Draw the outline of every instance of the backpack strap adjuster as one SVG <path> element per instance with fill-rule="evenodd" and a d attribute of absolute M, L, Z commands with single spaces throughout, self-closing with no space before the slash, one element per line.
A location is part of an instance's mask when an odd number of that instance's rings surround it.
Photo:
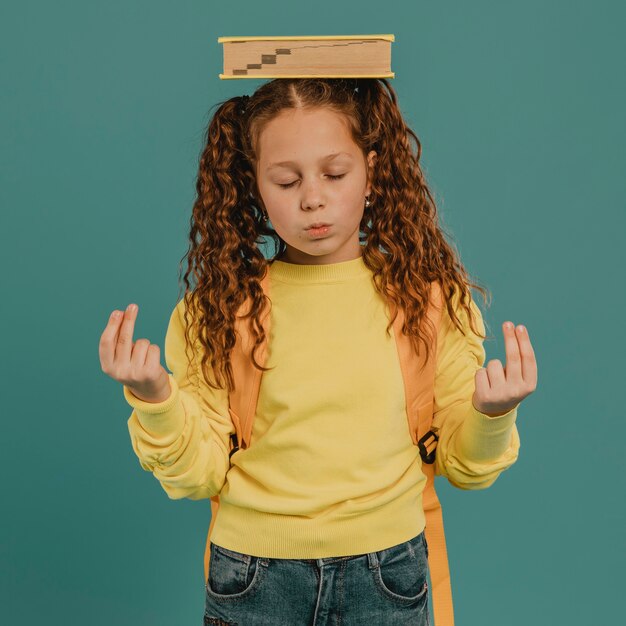
<path fill-rule="evenodd" d="M 231 451 L 229 453 L 229 460 L 235 452 L 240 449 L 239 448 L 237 434 L 233 432 L 230 436 L 230 439 L 232 447 Z"/>
<path fill-rule="evenodd" d="M 434 440 L 435 444 L 439 438 L 436 432 L 439 429 L 435 428 L 428 431 L 423 437 L 419 439 L 418 444 L 420 455 L 423 461 L 428 464 L 433 464 L 435 460 L 437 446 L 434 447 L 432 451 L 428 453 L 425 443 L 431 436 Z"/>

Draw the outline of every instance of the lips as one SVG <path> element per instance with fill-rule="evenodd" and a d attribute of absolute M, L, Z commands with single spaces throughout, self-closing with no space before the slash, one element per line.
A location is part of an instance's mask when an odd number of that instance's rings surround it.
<path fill-rule="evenodd" d="M 309 225 L 310 226 L 306 227 L 306 230 L 309 230 L 313 228 L 319 228 L 327 226 L 331 226 L 330 225 L 329 223 L 325 223 L 319 222 L 320 223 L 316 223 Z"/>

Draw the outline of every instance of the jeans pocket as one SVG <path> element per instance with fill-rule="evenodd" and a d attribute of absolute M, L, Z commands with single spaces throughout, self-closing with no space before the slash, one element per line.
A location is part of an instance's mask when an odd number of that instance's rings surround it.
<path fill-rule="evenodd" d="M 398 603 L 407 604 L 419 602 L 427 603 L 428 595 L 427 575 L 428 571 L 428 560 L 425 541 L 421 534 L 405 542 L 381 551 L 376 552 L 378 563 L 373 572 L 377 586 L 384 596 Z"/>
<path fill-rule="evenodd" d="M 263 571 L 259 566 L 260 557 L 240 553 L 211 543 L 210 548 L 210 555 L 209 574 L 206 589 L 206 593 L 217 599 L 239 599 L 249 594 L 258 586 Z"/>

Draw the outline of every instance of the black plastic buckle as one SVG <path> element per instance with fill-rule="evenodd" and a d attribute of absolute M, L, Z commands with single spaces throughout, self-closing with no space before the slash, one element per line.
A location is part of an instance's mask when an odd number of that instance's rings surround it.
<path fill-rule="evenodd" d="M 232 433 L 230 436 L 231 444 L 233 447 L 230 452 L 229 455 L 229 460 L 235 452 L 240 449 L 239 448 L 238 441 L 236 433 Z"/>
<path fill-rule="evenodd" d="M 430 464 L 434 463 L 435 459 L 437 446 L 434 447 L 432 451 L 428 453 L 425 442 L 428 438 L 432 436 L 436 444 L 439 438 L 434 430 L 429 430 L 418 442 L 418 446 L 420 453 L 422 459 L 424 463 Z"/>

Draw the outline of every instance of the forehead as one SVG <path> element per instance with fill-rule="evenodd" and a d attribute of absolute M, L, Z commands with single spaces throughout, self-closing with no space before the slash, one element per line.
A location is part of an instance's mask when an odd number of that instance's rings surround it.
<path fill-rule="evenodd" d="M 359 147 L 352 139 L 346 117 L 328 109 L 290 109 L 283 112 L 266 124 L 259 136 L 259 161 L 265 169 L 271 165 L 282 164 L 287 166 L 324 161 L 330 163 L 353 159 L 359 154 Z"/>

